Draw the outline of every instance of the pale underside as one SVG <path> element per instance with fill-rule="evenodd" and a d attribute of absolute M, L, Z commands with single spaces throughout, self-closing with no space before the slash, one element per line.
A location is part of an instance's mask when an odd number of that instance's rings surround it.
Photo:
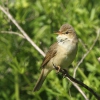
<path fill-rule="evenodd" d="M 51 69 L 52 71 L 53 67 L 53 63 L 54 64 L 57 66 L 61 66 L 59 67 L 67 69 L 70 64 L 71 64 L 74 59 L 76 55 L 77 49 L 77 44 L 75 43 L 72 42 L 74 41 L 67 40 L 64 42 L 56 43 L 52 45 L 47 53 L 45 58 L 42 64 L 42 68 L 47 69 Z"/>

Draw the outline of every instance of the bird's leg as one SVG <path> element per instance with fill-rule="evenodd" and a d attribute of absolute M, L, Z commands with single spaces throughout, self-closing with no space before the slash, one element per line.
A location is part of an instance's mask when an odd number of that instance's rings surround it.
<path fill-rule="evenodd" d="M 57 73 L 59 73 L 61 68 L 60 66 L 57 66 L 58 70 L 57 68 Z"/>
<path fill-rule="evenodd" d="M 52 63 L 54 68 L 57 70 L 57 73 L 61 72 L 64 78 L 68 75 L 68 71 L 65 69 L 61 69 L 61 67 L 60 66 L 56 66 L 56 65 Z"/>
<path fill-rule="evenodd" d="M 61 68 L 60 66 L 57 66 L 53 64 L 53 66 L 57 71 L 57 73 L 59 73 Z"/>

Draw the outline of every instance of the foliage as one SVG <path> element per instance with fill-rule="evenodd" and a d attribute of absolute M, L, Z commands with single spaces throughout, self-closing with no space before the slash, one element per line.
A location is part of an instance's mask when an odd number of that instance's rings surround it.
<path fill-rule="evenodd" d="M 56 41 L 55 37 L 56 37 L 53 33 L 58 30 L 59 30 L 59 28 L 62 24 L 67 23 L 71 24 L 75 29 L 78 36 L 82 41 L 85 47 L 84 48 L 81 42 L 80 42 L 77 56 L 73 64 L 75 66 L 76 66 L 80 59 L 81 59 L 85 52 L 87 52 L 93 43 L 96 37 L 96 32 L 98 29 L 100 25 L 100 0 L 74 0 L 76 1 L 70 0 L 9 0 L 5 3 L 6 0 L 2 1 L 0 1 L 0 5 L 4 6 L 12 15 L 17 21 L 20 25 L 35 43 L 45 52 L 47 51 L 49 46 Z M 54 70 L 49 74 L 40 91 L 36 93 L 32 92 L 34 86 L 40 74 L 40 68 L 43 57 L 32 47 L 29 42 L 22 38 L 18 36 L 11 34 L 4 34 L 0 33 L 0 91 L 1 89 L 0 96 L 0 100 L 66 100 L 84 100 L 83 96 L 79 93 L 77 89 L 69 82 L 65 79 L 63 79 L 61 75 L 56 75 Z M 95 45 L 88 55 L 79 67 L 76 74 L 76 78 L 81 81 L 82 81 L 90 87 L 95 91 L 100 94 L 100 64 L 97 59 L 100 55 L 100 38 L 99 38 Z M 7 17 L 4 13 L 0 11 L 0 32 L 3 31 L 11 31 L 20 33 L 20 32 L 16 27 Z M 85 93 L 90 100 L 95 100 L 95 98 L 92 94 L 82 87 L 81 88 Z M 74 68 L 69 68 L 69 71 L 72 76 L 73 74 Z"/>

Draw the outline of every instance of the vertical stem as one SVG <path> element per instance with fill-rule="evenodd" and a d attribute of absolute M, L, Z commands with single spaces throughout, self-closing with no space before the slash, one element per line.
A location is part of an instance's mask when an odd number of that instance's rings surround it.
<path fill-rule="evenodd" d="M 19 83 L 18 74 L 16 70 L 15 71 L 15 98 L 16 100 L 20 100 L 19 95 Z"/>

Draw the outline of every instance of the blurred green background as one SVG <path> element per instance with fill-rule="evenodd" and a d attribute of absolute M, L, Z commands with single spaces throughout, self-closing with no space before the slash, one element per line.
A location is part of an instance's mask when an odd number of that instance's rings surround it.
<path fill-rule="evenodd" d="M 38 53 L 30 43 L 26 40 L 18 36 L 11 34 L 3 34 L 2 31 L 11 31 L 16 32 L 21 34 L 19 30 L 16 27 L 0 9 L 0 100 L 84 100 L 84 98 L 72 84 L 66 79 L 62 78 L 62 75 L 58 75 L 57 76 L 56 71 L 53 71 L 49 74 L 42 87 L 39 92 L 33 93 L 32 91 L 40 74 L 40 67 L 42 62 L 43 56 Z M 79 46 L 77 56 L 73 63 L 73 67 L 74 65 L 75 67 L 82 57 L 89 49 L 93 43 L 95 39 L 97 34 L 96 33 L 97 31 L 100 27 L 100 0 L 0 0 L 0 5 L 2 5 L 6 10 L 10 12 L 13 17 L 15 18 L 18 23 L 25 31 L 34 42 L 45 52 L 47 52 L 49 46 L 56 41 L 56 37 L 53 33 L 59 30 L 60 26 L 65 23 L 68 23 L 72 25 L 75 29 L 79 39 L 83 42 L 79 42 Z M 95 45 L 91 51 L 79 67 L 76 74 L 76 78 L 86 84 L 99 94 L 100 94 L 100 64 L 97 59 L 100 55 L 100 35 L 99 38 Z M 96 100 L 96 99 L 92 94 L 82 87 L 81 88 L 89 99 L 92 100 Z M 69 68 L 69 72 L 72 76 L 73 74 L 74 68 Z"/>

